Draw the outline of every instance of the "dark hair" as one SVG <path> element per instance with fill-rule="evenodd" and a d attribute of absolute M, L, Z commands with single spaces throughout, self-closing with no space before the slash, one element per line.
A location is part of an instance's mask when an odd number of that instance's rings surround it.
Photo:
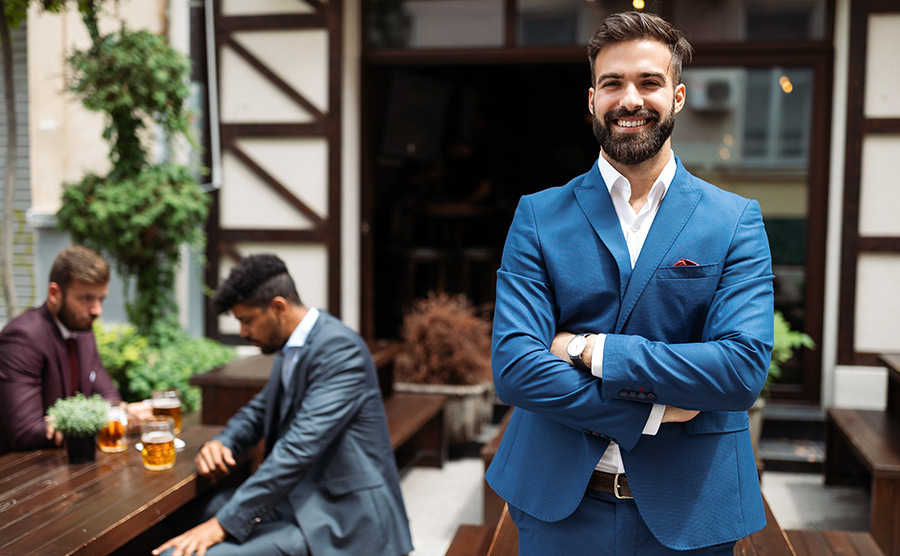
<path fill-rule="evenodd" d="M 225 282 L 221 284 L 213 296 L 212 301 L 217 314 L 225 313 L 237 304 L 263 308 L 267 307 L 275 297 L 279 296 L 296 305 L 302 305 L 294 283 L 283 261 L 273 254 L 260 254 L 245 257 L 230 272 Z"/>
<path fill-rule="evenodd" d="M 103 285 L 108 283 L 110 278 L 110 269 L 106 260 L 94 251 L 81 245 L 76 245 L 63 250 L 57 256 L 52 265 L 48 281 L 58 284 L 64 290 L 74 281 L 80 282 L 91 285 Z"/>
<path fill-rule="evenodd" d="M 665 44 L 670 50 L 672 54 L 672 64 L 674 81 L 673 86 L 680 84 L 683 64 L 690 63 L 692 55 L 692 47 L 682 33 L 665 20 L 655 14 L 633 11 L 609 15 L 589 40 L 587 50 L 591 71 L 592 87 L 596 78 L 594 74 L 596 58 L 601 50 L 618 43 L 636 40 L 653 40 Z"/>

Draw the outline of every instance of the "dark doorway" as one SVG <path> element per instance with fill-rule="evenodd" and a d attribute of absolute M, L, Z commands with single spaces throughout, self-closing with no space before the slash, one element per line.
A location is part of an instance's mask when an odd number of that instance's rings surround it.
<path fill-rule="evenodd" d="M 589 169 L 599 150 L 592 134 L 588 109 L 589 67 L 585 63 L 460 65 L 369 67 L 364 74 L 365 179 L 370 181 L 374 333 L 379 338 L 396 337 L 403 312 L 412 301 L 433 291 L 466 294 L 472 302 L 489 310 L 494 298 L 495 277 L 505 237 L 518 199 L 525 194 L 560 185 Z"/>

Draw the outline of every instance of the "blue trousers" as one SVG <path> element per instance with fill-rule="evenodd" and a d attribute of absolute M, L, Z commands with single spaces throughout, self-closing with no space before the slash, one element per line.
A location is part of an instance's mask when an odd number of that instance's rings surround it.
<path fill-rule="evenodd" d="M 518 529 L 519 547 L 519 556 L 732 556 L 735 543 L 732 542 L 696 550 L 678 551 L 667 547 L 658 542 L 641 517 L 633 500 L 619 500 L 612 494 L 589 490 L 576 510 L 570 517 L 558 522 L 547 522 L 539 520 L 511 506 L 508 511 Z M 671 511 L 678 512 L 681 508 L 673 507 Z"/>

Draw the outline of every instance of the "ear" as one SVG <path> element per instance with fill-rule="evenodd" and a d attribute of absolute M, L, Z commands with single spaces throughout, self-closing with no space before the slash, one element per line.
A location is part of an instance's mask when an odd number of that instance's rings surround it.
<path fill-rule="evenodd" d="M 273 311 L 275 315 L 281 315 L 286 311 L 287 307 L 287 300 L 281 296 L 275 296 L 270 303 L 269 308 Z"/>
<path fill-rule="evenodd" d="M 59 284 L 55 282 L 50 282 L 48 286 L 47 303 L 48 307 L 55 315 L 59 310 L 62 305 L 63 290 Z"/>
<path fill-rule="evenodd" d="M 594 92 L 594 88 L 592 87 L 590 88 L 589 89 L 589 97 L 588 101 L 589 107 L 589 111 L 593 116 L 594 112 L 593 99 Z"/>
<path fill-rule="evenodd" d="M 682 83 L 675 87 L 674 96 L 674 103 L 675 107 L 674 112 L 678 114 L 684 106 L 686 99 L 686 90 L 685 85 Z"/>

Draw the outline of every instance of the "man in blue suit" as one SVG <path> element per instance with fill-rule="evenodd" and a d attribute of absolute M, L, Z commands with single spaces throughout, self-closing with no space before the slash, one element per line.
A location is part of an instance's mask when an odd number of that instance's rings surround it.
<path fill-rule="evenodd" d="M 672 152 L 670 134 L 687 97 L 680 70 L 692 52 L 682 34 L 656 15 L 633 12 L 611 15 L 591 39 L 588 50 L 592 73 L 589 105 L 602 154 L 589 171 L 565 185 L 522 197 L 509 232 L 498 277 L 492 356 L 495 385 L 500 399 L 516 408 L 486 478 L 493 489 L 506 500 L 519 532 L 520 555 L 731 555 L 735 541 L 764 527 L 765 519 L 746 414 L 764 385 L 773 341 L 773 299 L 770 254 L 758 203 L 723 191 L 689 174 Z"/>
<path fill-rule="evenodd" d="M 169 548 L 174 556 L 197 554 L 215 556 L 233 555 L 352 556 L 365 555 L 396 556 L 412 551 L 409 529 L 374 364 L 367 348 L 360 337 L 327 312 L 303 306 L 284 263 L 275 255 L 257 255 L 244 258 L 216 293 L 213 302 L 219 314 L 230 310 L 240 323 L 241 336 L 267 353 L 276 353 L 271 376 L 263 390 L 227 422 L 223 431 L 204 445 L 195 460 L 200 475 L 214 477 L 227 474 L 235 463 L 235 455 L 253 448 L 260 439 L 265 439 L 265 457 L 258 470 L 233 492 L 214 497 L 207 508 L 212 517 L 153 551 L 156 555 Z"/>

